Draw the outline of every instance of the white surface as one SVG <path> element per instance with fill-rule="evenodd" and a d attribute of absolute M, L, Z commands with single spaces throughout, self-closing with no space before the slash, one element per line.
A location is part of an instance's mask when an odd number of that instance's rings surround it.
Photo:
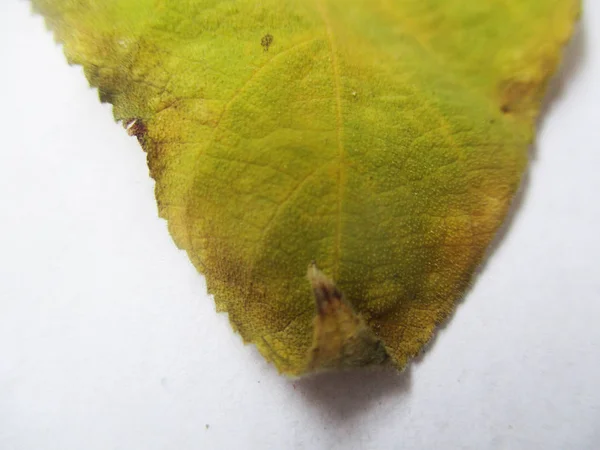
<path fill-rule="evenodd" d="M 600 443 L 600 205 L 600 13 L 600 1 L 589 0 L 583 26 L 571 50 L 563 76 L 564 82 L 543 122 L 526 192 L 510 227 L 470 294 L 427 354 L 404 374 L 362 372 L 332 375 L 294 382 L 281 377 L 230 330 L 226 316 L 216 314 L 201 277 L 172 243 L 163 220 L 158 219 L 144 155 L 137 143 L 112 121 L 108 105 L 99 105 L 96 92 L 88 88 L 80 67 L 69 67 L 39 18 L 30 16 L 26 2 L 0 0 L 0 126 L 2 139 L 0 177 L 0 450 L 214 449 L 597 449 Z"/>

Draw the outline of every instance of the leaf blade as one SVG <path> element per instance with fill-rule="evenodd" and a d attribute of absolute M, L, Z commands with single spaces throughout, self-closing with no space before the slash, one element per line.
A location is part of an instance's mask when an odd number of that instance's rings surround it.
<path fill-rule="evenodd" d="M 161 217 L 167 218 L 172 236 L 206 278 L 219 310 L 227 312 L 235 329 L 283 372 L 296 375 L 314 368 L 308 360 L 314 341 L 315 305 L 305 274 L 307 265 L 314 260 L 342 291 L 346 300 L 384 344 L 392 361 L 402 369 L 431 337 L 436 326 L 450 315 L 508 209 L 526 165 L 528 147 L 544 86 L 559 60 L 560 47 L 569 36 L 580 4 L 575 0 L 479 2 L 431 1 L 289 1 L 285 2 L 147 1 L 34 1 L 35 6 L 47 17 L 71 62 L 82 64 L 90 81 L 114 107 L 115 118 L 124 121 L 146 150 Z"/>

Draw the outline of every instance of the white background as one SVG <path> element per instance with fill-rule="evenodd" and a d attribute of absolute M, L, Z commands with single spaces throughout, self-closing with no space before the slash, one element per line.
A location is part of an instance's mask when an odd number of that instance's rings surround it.
<path fill-rule="evenodd" d="M 327 375 L 296 381 L 283 378 L 231 330 L 225 315 L 215 313 L 213 301 L 205 293 L 205 282 L 170 239 L 165 222 L 158 218 L 144 155 L 137 143 L 112 121 L 109 106 L 99 104 L 96 91 L 88 88 L 80 67 L 69 67 L 39 17 L 32 17 L 25 1 L 0 0 L 0 450 L 308 449 L 600 449 L 600 35 L 600 1 L 591 0 L 546 109 L 524 193 L 504 235 L 467 298 L 427 352 L 402 375 L 391 372 L 359 372 Z"/>

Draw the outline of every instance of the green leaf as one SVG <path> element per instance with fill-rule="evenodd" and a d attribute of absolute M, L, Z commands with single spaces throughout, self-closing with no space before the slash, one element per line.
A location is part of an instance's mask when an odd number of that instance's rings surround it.
<path fill-rule="evenodd" d="M 173 239 L 205 276 L 219 311 L 227 311 L 233 327 L 283 373 L 296 376 L 313 370 L 391 363 L 401 369 L 418 353 L 460 299 L 519 186 L 546 82 L 556 67 L 579 11 L 579 0 L 65 0 L 34 0 L 35 8 L 45 16 L 71 63 L 81 64 L 92 86 L 98 87 L 101 100 L 114 104 L 114 114 L 139 140 L 147 155 L 161 217 L 167 218 Z"/>

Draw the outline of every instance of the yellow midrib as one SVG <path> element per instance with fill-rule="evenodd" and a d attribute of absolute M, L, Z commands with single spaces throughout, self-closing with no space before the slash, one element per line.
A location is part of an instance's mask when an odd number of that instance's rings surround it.
<path fill-rule="evenodd" d="M 339 279 L 340 256 L 342 227 L 342 214 L 343 178 L 344 149 L 343 140 L 343 122 L 341 98 L 341 88 L 338 57 L 331 24 L 326 7 L 322 0 L 316 0 L 316 4 L 323 21 L 325 25 L 327 37 L 330 49 L 336 102 L 336 108 L 337 126 L 336 126 L 338 145 L 338 158 L 339 162 L 337 183 L 338 187 L 338 194 L 336 234 L 333 259 L 333 280 Z"/>

